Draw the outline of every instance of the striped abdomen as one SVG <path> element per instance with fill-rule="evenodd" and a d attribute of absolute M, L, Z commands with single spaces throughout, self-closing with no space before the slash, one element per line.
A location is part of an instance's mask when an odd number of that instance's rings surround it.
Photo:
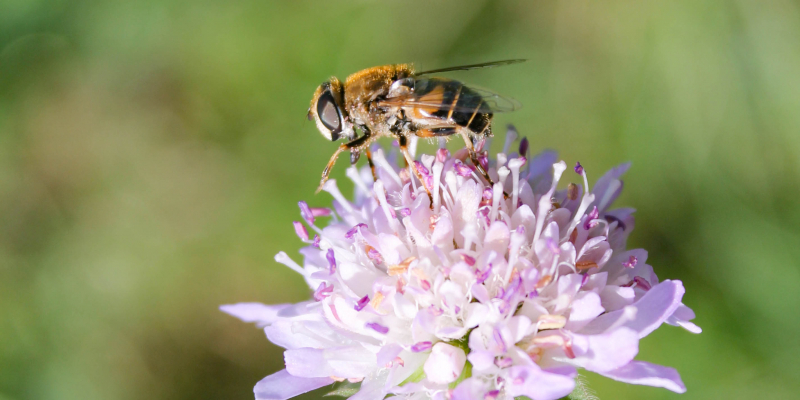
<path fill-rule="evenodd" d="M 409 117 L 419 120 L 424 120 L 423 126 L 439 126 L 439 128 L 430 129 L 435 136 L 455 133 L 454 125 L 465 127 L 476 134 L 490 134 L 489 124 L 493 115 L 490 106 L 485 103 L 482 95 L 458 81 L 440 78 L 417 79 L 414 86 L 413 99 L 408 100 L 404 107 Z M 436 120 L 441 121 L 440 126 Z"/>

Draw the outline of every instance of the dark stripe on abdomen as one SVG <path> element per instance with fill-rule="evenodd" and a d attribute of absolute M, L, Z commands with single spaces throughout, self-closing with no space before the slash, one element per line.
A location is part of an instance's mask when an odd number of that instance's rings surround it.
<path fill-rule="evenodd" d="M 466 87 L 463 87 L 456 106 L 460 109 L 453 112 L 452 119 L 460 126 L 466 127 L 472 131 L 478 133 L 484 130 L 488 124 L 492 115 L 489 111 L 489 109 L 482 101 L 482 96 Z M 463 110 L 471 110 L 469 111 L 461 111 Z"/>

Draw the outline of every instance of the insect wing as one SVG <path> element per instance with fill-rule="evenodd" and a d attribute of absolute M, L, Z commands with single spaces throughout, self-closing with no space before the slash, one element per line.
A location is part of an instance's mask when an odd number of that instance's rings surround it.
<path fill-rule="evenodd" d="M 382 106 L 412 108 L 422 108 L 430 112 L 438 110 L 473 113 L 477 110 L 483 113 L 498 113 L 515 111 L 521 107 L 519 102 L 511 98 L 500 95 L 487 89 L 465 85 L 458 81 L 440 78 L 417 78 L 414 82 L 413 89 L 410 93 L 396 97 L 388 98 L 378 103 Z"/>
<path fill-rule="evenodd" d="M 520 63 L 528 61 L 525 59 L 511 59 L 507 60 L 503 60 L 476 64 L 457 66 L 444 68 L 425 71 L 416 73 L 417 76 L 426 75 L 436 73 L 448 72 L 455 71 L 460 71 L 485 68 L 490 68 Z"/>

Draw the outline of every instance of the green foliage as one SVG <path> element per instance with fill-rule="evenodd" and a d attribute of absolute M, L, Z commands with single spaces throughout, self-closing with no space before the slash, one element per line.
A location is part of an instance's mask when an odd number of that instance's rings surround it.
<path fill-rule="evenodd" d="M 330 397 L 334 396 L 347 398 L 353 395 L 359 391 L 361 386 L 360 382 L 356 383 L 346 382 L 346 381 L 335 385 L 333 390 L 323 395 L 326 397 Z"/>

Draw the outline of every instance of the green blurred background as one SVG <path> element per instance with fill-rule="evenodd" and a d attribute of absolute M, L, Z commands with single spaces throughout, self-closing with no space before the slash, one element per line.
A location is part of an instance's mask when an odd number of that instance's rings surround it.
<path fill-rule="evenodd" d="M 682 279 L 688 288 L 684 301 L 696 311 L 704 333 L 696 336 L 667 325 L 642 342 L 639 358 L 678 368 L 689 390 L 682 396 L 661 389 L 624 385 L 588 374 L 601 399 L 786 399 L 800 393 L 800 270 L 800 5 L 795 1 L 545 1 L 541 2 L 437 1 L 128 1 L 1 0 L 0 5 L 0 399 L 251 399 L 254 382 L 282 367 L 281 349 L 269 344 L 259 330 L 216 311 L 219 304 L 242 301 L 295 302 L 310 296 L 300 277 L 272 260 L 281 249 L 300 260 L 291 221 L 298 219 L 297 200 L 321 206 L 330 203 L 328 194 L 313 195 L 320 172 L 336 145 L 324 140 L 304 116 L 313 90 L 323 80 L 376 65 L 412 61 L 427 69 L 523 56 L 528 64 L 457 74 L 457 78 L 515 97 L 525 105 L 519 112 L 497 116 L 494 151 L 500 150 L 505 124 L 514 122 L 535 151 L 554 147 L 569 164 L 581 160 L 593 182 L 608 168 L 627 159 L 633 161 L 619 205 L 637 207 L 638 222 L 629 245 L 646 248 L 660 278 Z M 344 182 L 344 159 L 333 175 Z"/>

